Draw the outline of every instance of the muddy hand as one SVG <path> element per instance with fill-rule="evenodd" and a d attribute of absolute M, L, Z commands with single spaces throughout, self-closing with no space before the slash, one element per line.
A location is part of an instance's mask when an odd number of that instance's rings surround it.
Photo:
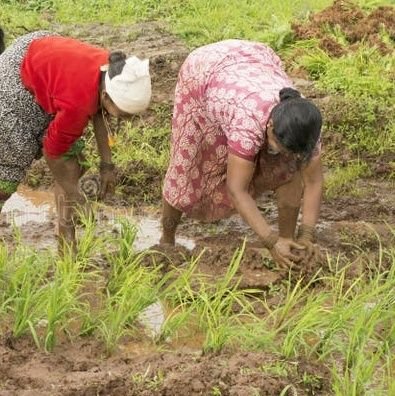
<path fill-rule="evenodd" d="M 319 249 L 314 243 L 314 227 L 305 225 L 301 225 L 299 229 L 298 237 L 297 239 L 297 243 L 305 247 L 305 253 L 303 259 L 304 262 L 307 263 L 319 257 L 320 253 Z"/>
<path fill-rule="evenodd" d="M 101 162 L 100 167 L 100 187 L 99 198 L 104 199 L 108 194 L 112 195 L 115 190 L 116 179 L 115 168 L 114 164 L 109 163 Z"/>
<path fill-rule="evenodd" d="M 323 261 L 324 257 L 322 254 L 319 246 L 309 241 L 304 241 L 302 240 L 297 242 L 306 247 L 305 253 L 303 259 L 303 261 L 307 264 L 313 262 L 313 261 L 318 262 Z"/>
<path fill-rule="evenodd" d="M 302 261 L 303 257 L 301 255 L 297 255 L 292 252 L 292 249 L 305 250 L 305 247 L 295 242 L 291 239 L 279 238 L 277 242 L 270 251 L 273 258 L 282 268 L 289 268 Z"/>

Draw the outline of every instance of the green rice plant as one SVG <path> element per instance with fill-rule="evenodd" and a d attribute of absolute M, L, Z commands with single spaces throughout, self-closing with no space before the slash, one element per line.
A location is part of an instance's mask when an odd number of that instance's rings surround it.
<path fill-rule="evenodd" d="M 198 263 L 204 251 L 204 248 L 199 255 L 191 260 L 186 268 L 180 269 L 174 267 L 169 275 L 169 281 L 161 292 L 158 297 L 160 301 L 162 301 L 170 308 L 170 312 L 166 316 L 165 320 L 161 327 L 160 332 L 156 338 L 156 342 L 161 342 L 173 337 L 177 337 L 179 330 L 184 328 L 192 320 L 194 312 L 193 304 L 191 304 L 190 296 L 192 277 L 193 277 Z M 184 293 L 186 289 L 189 293 Z"/>
<path fill-rule="evenodd" d="M 353 337 L 348 347 L 352 347 L 352 351 L 347 350 L 347 358 L 352 357 L 352 363 L 347 360 L 346 364 L 351 363 L 351 366 L 347 366 L 341 370 L 336 366 L 332 368 L 333 378 L 333 388 L 336 395 L 343 395 L 345 394 L 354 396 L 362 394 L 370 394 L 365 390 L 372 387 L 372 395 L 381 394 L 390 394 L 384 389 L 391 384 L 385 383 L 384 386 L 379 383 L 384 381 L 377 377 L 381 370 L 379 368 L 385 355 L 380 347 L 375 351 L 370 350 L 367 344 L 375 345 L 368 339 L 373 335 L 363 332 L 363 337 L 357 332 L 352 332 L 352 337 L 357 334 L 358 344 L 357 349 L 354 349 L 356 339 Z M 383 387 L 381 392 L 378 388 Z M 366 339 L 362 338 L 366 335 Z"/>
<path fill-rule="evenodd" d="M 316 338 L 317 334 L 320 334 L 325 324 L 325 319 L 329 311 L 325 307 L 325 303 L 329 297 L 324 293 L 308 297 L 308 298 L 297 313 L 297 314 L 292 315 L 292 320 L 288 321 L 283 328 L 286 333 L 283 339 L 281 350 L 282 354 L 286 357 L 294 357 L 299 355 L 301 348 L 306 355 L 311 351 L 311 342 L 307 342 L 307 340 Z"/>
<path fill-rule="evenodd" d="M 98 330 L 99 336 L 104 342 L 107 350 L 110 353 L 114 350 L 120 338 L 131 331 L 136 320 L 141 312 L 148 306 L 157 301 L 161 290 L 167 280 L 167 277 L 160 277 L 160 267 L 152 268 L 144 267 L 141 262 L 149 252 L 136 253 L 132 247 L 137 230 L 135 226 L 124 218 L 120 223 L 121 225 L 121 234 L 115 243 L 116 251 L 106 256 L 111 269 L 106 288 L 106 294 L 101 311 L 97 313 L 98 317 L 95 326 Z"/>
<path fill-rule="evenodd" d="M 148 306 L 157 300 L 158 293 L 157 284 L 154 283 L 158 276 L 157 270 L 151 270 L 141 267 L 140 262 L 142 256 L 138 255 L 134 261 L 128 265 L 128 273 L 122 284 L 118 290 L 112 293 L 107 288 L 107 297 L 104 303 L 103 309 L 99 314 L 97 329 L 99 333 L 99 337 L 104 341 L 106 348 L 109 353 L 113 351 L 121 337 L 129 333 L 135 321 L 140 313 Z"/>
<path fill-rule="evenodd" d="M 234 339 L 236 344 L 247 350 L 263 350 L 268 352 L 278 353 L 278 346 L 276 343 L 277 337 L 278 337 L 276 329 L 272 328 L 270 323 L 266 320 L 257 318 L 250 318 L 240 327 L 240 331 L 235 332 Z"/>
<path fill-rule="evenodd" d="M 73 254 L 67 254 L 55 263 L 55 271 L 52 279 L 48 281 L 42 298 L 45 305 L 45 312 L 44 316 L 46 323 L 46 329 L 44 342 L 44 346 L 47 351 L 51 351 L 55 347 L 58 331 L 61 330 L 68 332 L 68 326 L 71 321 L 75 321 L 79 316 L 82 316 L 86 309 L 86 305 L 81 299 L 81 291 L 83 286 L 94 274 L 91 272 L 86 271 L 86 262 L 74 259 Z"/>
<path fill-rule="evenodd" d="M 10 313 L 12 314 L 12 333 L 14 337 L 19 337 L 28 330 L 32 330 L 32 326 L 40 320 L 43 307 L 42 302 L 43 289 L 47 276 L 49 268 L 49 262 L 21 245 L 17 245 L 15 251 L 7 254 L 7 249 L 2 248 L 2 258 L 8 260 L 2 263 L 2 272 L 1 281 L 4 287 L 2 290 L 0 310 L 1 318 Z"/>
<path fill-rule="evenodd" d="M 388 389 L 388 394 L 393 395 L 391 394 L 395 394 L 395 360 L 393 351 L 388 345 L 387 348 L 385 362 L 385 367 L 386 373 L 385 377 L 383 381 L 383 387 L 384 389 Z"/>
<path fill-rule="evenodd" d="M 271 323 L 271 327 L 275 329 L 280 330 L 285 326 L 287 326 L 288 317 L 289 317 L 294 309 L 300 304 L 304 304 L 308 295 L 307 291 L 312 285 L 312 284 L 318 280 L 318 271 L 317 274 L 311 278 L 311 280 L 305 284 L 303 284 L 303 278 L 298 279 L 294 285 L 292 283 L 290 277 L 287 283 L 286 293 L 281 303 L 278 307 L 272 310 L 267 306 L 268 315 L 268 319 Z"/>
<path fill-rule="evenodd" d="M 17 278 L 11 279 L 14 290 L 9 299 L 10 304 L 9 308 L 12 312 L 13 320 L 13 328 L 12 332 L 14 337 L 18 337 L 25 333 L 29 328 L 31 330 L 38 321 L 43 308 L 42 301 L 43 293 L 43 283 L 45 279 L 47 268 L 45 264 L 42 268 L 37 268 L 38 261 L 32 256 L 25 259 L 17 274 L 15 274 Z"/>
<path fill-rule="evenodd" d="M 258 292 L 257 290 L 238 290 L 239 281 L 236 276 L 245 248 L 245 242 L 242 247 L 235 252 L 226 273 L 216 282 L 200 274 L 195 273 L 196 266 L 199 260 L 200 256 L 193 259 L 185 271 L 179 271 L 175 281 L 168 286 L 163 293 L 163 298 L 169 306 L 175 307 L 173 312 L 166 320 L 162 327 L 159 339 L 163 340 L 176 334 L 179 330 L 189 326 L 190 322 L 196 322 L 200 330 L 206 335 L 203 347 L 203 352 L 218 352 L 227 344 L 233 340 L 242 339 L 244 332 L 243 321 L 253 316 L 253 307 L 246 297 Z"/>
<path fill-rule="evenodd" d="M 236 250 L 232 258 L 227 271 L 223 277 L 213 285 L 207 284 L 204 278 L 197 278 L 196 292 L 191 288 L 187 291 L 192 301 L 193 310 L 196 315 L 200 329 L 205 332 L 205 339 L 203 347 L 203 352 L 218 352 L 227 344 L 237 337 L 239 332 L 243 331 L 243 320 L 253 316 L 253 309 L 251 304 L 246 297 L 260 291 L 251 289 L 243 290 L 238 289 L 239 281 L 236 276 L 245 248 L 245 240 L 242 247 Z"/>
<path fill-rule="evenodd" d="M 341 299 L 336 299 L 337 303 L 332 309 L 328 316 L 325 345 L 321 345 L 320 355 L 322 359 L 328 360 L 328 356 L 344 356 L 342 367 L 338 363 L 333 365 L 334 387 L 336 394 L 358 395 L 364 393 L 369 386 L 376 386 L 379 367 L 388 354 L 388 343 L 392 329 L 395 303 L 393 295 L 393 289 L 395 285 L 394 270 L 392 267 L 389 271 L 376 270 L 369 278 L 354 282 Z M 389 330 L 383 332 L 383 328 Z"/>
<path fill-rule="evenodd" d="M 332 199 L 338 196 L 351 195 L 358 196 L 359 192 L 356 184 L 359 178 L 370 175 L 369 166 L 364 161 L 358 160 L 356 161 L 351 161 L 344 167 L 339 166 L 332 170 L 325 178 L 325 195 L 327 199 Z"/>
<path fill-rule="evenodd" d="M 84 301 L 83 289 L 85 284 L 95 279 L 97 273 L 90 264 L 92 254 L 103 249 L 103 240 L 95 235 L 96 229 L 93 216 L 85 216 L 80 212 L 81 223 L 84 227 L 84 231 L 78 241 L 77 254 L 70 250 L 57 260 L 53 260 L 54 266 L 53 275 L 46 283 L 42 297 L 44 309 L 43 319 L 46 323 L 46 327 L 44 340 L 44 346 L 47 351 L 52 350 L 56 344 L 57 334 L 61 329 L 68 334 L 69 323 L 73 322 L 77 322 L 87 314 L 87 305 Z"/>
<path fill-rule="evenodd" d="M 10 254 L 7 245 L 0 241 L 0 319 L 4 311 L 5 306 L 7 297 L 8 297 L 7 293 L 7 289 L 9 277 L 9 258 Z"/>
<path fill-rule="evenodd" d="M 136 260 L 139 264 L 146 253 L 137 254 L 134 249 L 133 246 L 137 233 L 137 228 L 135 224 L 124 218 L 120 218 L 117 223 L 120 229 L 120 235 L 113 242 L 112 251 L 106 253 L 107 262 L 110 264 L 111 270 L 107 284 L 107 288 L 111 294 L 115 294 L 127 280 L 129 275 L 131 265 L 136 267 Z"/>
<path fill-rule="evenodd" d="M 99 237 L 96 233 L 96 216 L 95 209 L 96 208 L 92 207 L 90 213 L 85 213 L 79 210 L 77 211 L 80 222 L 83 228 L 83 233 L 79 237 L 77 243 L 77 255 L 76 260 L 81 262 L 81 265 L 85 266 L 93 254 L 99 252 L 103 250 L 103 238 Z"/>
<path fill-rule="evenodd" d="M 158 333 L 155 339 L 155 342 L 158 343 L 171 339 L 178 338 L 178 333 L 180 329 L 185 329 L 186 325 L 192 320 L 193 314 L 192 306 L 184 304 L 179 306 L 168 312 L 164 321 L 161 326 L 159 334 Z"/>

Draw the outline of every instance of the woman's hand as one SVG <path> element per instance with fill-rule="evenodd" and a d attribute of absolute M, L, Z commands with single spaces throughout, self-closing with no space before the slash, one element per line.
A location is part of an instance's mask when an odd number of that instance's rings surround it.
<path fill-rule="evenodd" d="M 100 178 L 101 184 L 99 194 L 99 199 L 104 199 L 107 194 L 112 194 L 115 189 L 116 180 L 115 167 L 112 161 L 111 149 L 109 145 L 109 138 L 107 130 L 105 126 L 104 117 L 102 114 L 98 113 L 93 118 L 94 131 L 99 153 L 101 159 L 100 168 Z"/>
<path fill-rule="evenodd" d="M 292 249 L 305 250 L 305 247 L 297 243 L 291 239 L 283 238 L 279 238 L 275 245 L 270 249 L 270 253 L 277 264 L 282 268 L 286 269 L 290 268 L 301 261 L 302 261 L 303 257 L 302 255 L 293 254 Z"/>
<path fill-rule="evenodd" d="M 109 194 L 113 194 L 115 190 L 116 178 L 115 167 L 113 163 L 100 162 L 100 186 L 99 199 L 103 199 Z"/>
<path fill-rule="evenodd" d="M 320 259 L 321 255 L 320 251 L 318 246 L 314 244 L 314 227 L 302 224 L 299 229 L 299 234 L 297 239 L 297 243 L 305 247 L 305 253 L 303 259 L 305 263 L 309 263 L 311 260 Z"/>

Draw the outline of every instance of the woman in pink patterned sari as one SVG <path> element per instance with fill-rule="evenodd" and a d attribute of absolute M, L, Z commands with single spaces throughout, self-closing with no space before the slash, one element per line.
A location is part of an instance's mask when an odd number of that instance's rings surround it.
<path fill-rule="evenodd" d="M 226 217 L 236 210 L 259 236 L 278 264 L 285 267 L 300 260 L 303 255 L 293 255 L 292 248 L 306 250 L 305 258 L 310 259 L 314 251 L 313 238 L 314 229 L 319 213 L 323 179 L 320 158 L 320 133 L 322 121 L 320 113 L 314 104 L 301 97 L 298 91 L 291 88 L 292 83 L 282 68 L 281 61 L 271 49 L 260 43 L 238 40 L 227 40 L 196 49 L 189 55 L 181 68 L 176 88 L 172 130 L 170 163 L 165 177 L 163 190 L 162 243 L 174 244 L 176 229 L 182 214 L 205 221 L 212 221 Z M 272 230 L 258 209 L 254 197 L 265 190 L 276 190 L 279 213 L 279 234 Z M 303 217 L 297 241 L 293 240 L 302 196 L 303 200 Z"/>

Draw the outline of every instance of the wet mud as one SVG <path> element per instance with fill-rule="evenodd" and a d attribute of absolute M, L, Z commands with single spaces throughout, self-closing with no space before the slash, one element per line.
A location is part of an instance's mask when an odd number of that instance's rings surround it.
<path fill-rule="evenodd" d="M 149 351 L 144 345 L 140 350 L 135 340 L 132 348 L 128 348 L 126 340 L 121 349 L 110 358 L 106 357 L 100 344 L 89 338 L 77 340 L 73 343 L 60 343 L 51 354 L 37 351 L 35 346 L 27 339 L 13 340 L 4 336 L 0 343 L 0 396 L 19 395 L 67 396 L 114 395 L 146 396 L 163 395 L 211 395 L 216 390 L 222 395 L 244 396 L 256 394 L 269 396 L 278 395 L 289 385 L 300 395 L 330 395 L 329 371 L 317 363 L 300 360 L 287 360 L 269 353 L 225 351 L 215 355 L 203 355 L 198 351 L 187 349 L 171 352 Z M 306 382 L 302 378 L 313 378 L 314 381 Z"/>
<path fill-rule="evenodd" d="M 229 350 L 217 355 L 202 355 L 199 349 L 190 345 L 167 352 L 160 352 L 142 336 L 140 340 L 123 340 L 117 352 L 111 357 L 106 356 L 102 345 L 88 337 L 59 343 L 51 355 L 38 351 L 29 337 L 15 340 L 3 334 L 0 343 L 0 396 L 18 395 L 209 395 L 216 391 L 223 395 L 278 395 L 291 383 L 300 395 L 330 395 L 329 372 L 317 363 L 301 361 L 285 361 L 281 357 L 263 353 L 242 352 Z M 160 230 L 158 201 L 162 174 L 154 169 L 147 169 L 140 163 L 132 162 L 118 175 L 124 194 L 106 203 L 117 208 L 101 207 L 98 233 L 114 232 L 114 219 L 119 215 L 126 216 L 137 223 L 139 231 L 134 248 L 138 250 L 151 248 L 157 251 L 149 256 L 144 265 L 161 265 L 165 272 L 174 266 L 181 267 L 200 255 L 197 271 L 214 281 L 226 272 L 234 253 L 247 237 L 246 248 L 237 275 L 239 288 L 253 288 L 261 290 L 269 296 L 273 288 L 279 289 L 289 279 L 289 274 L 278 269 L 254 235 L 237 216 L 209 225 L 184 219 L 179 229 L 176 249 L 159 247 Z M 324 254 L 344 256 L 353 263 L 347 276 L 351 279 L 368 269 L 369 258 L 377 257 L 379 249 L 394 245 L 395 207 L 393 183 L 382 180 L 368 180 L 362 197 L 344 196 L 332 201 L 324 202 L 317 233 L 317 240 Z M 146 23 L 127 27 L 111 27 L 103 25 L 90 25 L 66 27 L 54 26 L 54 30 L 109 48 L 123 50 L 127 53 L 150 57 L 153 76 L 153 108 L 143 116 L 137 116 L 134 122 L 156 124 L 160 115 L 153 109 L 157 105 L 162 106 L 167 117 L 171 110 L 173 94 L 179 68 L 188 52 L 183 43 L 158 23 Z M 12 248 L 17 233 L 23 242 L 41 248 L 56 247 L 55 226 L 56 221 L 52 192 L 34 191 L 22 186 L 18 194 L 6 204 L 0 217 L 0 238 Z M 393 38 L 393 14 L 382 8 L 368 15 L 344 2 L 336 2 L 333 7 L 313 16 L 307 25 L 293 26 L 298 38 L 319 37 L 321 46 L 331 54 L 337 56 L 345 50 L 321 33 L 325 24 L 340 25 L 352 46 L 365 38 L 363 28 L 373 32 L 368 39 L 375 39 L 377 31 L 383 24 Z M 30 187 L 43 189 L 51 185 L 52 179 L 44 161 L 36 161 L 24 182 Z M 137 202 L 144 203 L 146 191 L 137 186 L 128 178 L 129 173 L 142 173 L 143 185 L 152 193 L 154 208 L 142 204 L 130 209 L 128 196 L 137 196 Z M 293 279 L 304 277 L 307 283 L 318 271 L 331 271 L 323 262 L 317 261 L 307 266 L 291 270 Z M 271 224 L 275 226 L 276 210 L 271 196 L 258 203 L 261 209 Z M 388 175 L 391 171 L 388 158 L 377 159 L 377 175 Z M 315 92 L 310 82 L 303 79 L 297 79 L 297 84 L 304 93 Z M 273 373 L 278 361 L 287 368 L 286 373 Z M 315 380 L 308 384 L 303 382 L 304 373 Z"/>
<path fill-rule="evenodd" d="M 393 52 L 393 46 L 387 43 L 380 34 L 382 30 L 386 31 L 390 40 L 395 41 L 395 9 L 390 6 L 381 6 L 369 13 L 365 12 L 354 3 L 346 0 L 336 0 L 333 5 L 327 8 L 322 11 L 312 15 L 307 23 L 295 23 L 291 26 L 297 39 L 319 39 L 320 47 L 330 55 L 336 57 L 341 56 L 350 51 L 355 51 L 362 43 L 377 47 L 382 54 L 389 54 Z M 345 38 L 347 45 L 341 43 L 331 34 L 330 29 L 334 30 L 338 29 Z"/>

